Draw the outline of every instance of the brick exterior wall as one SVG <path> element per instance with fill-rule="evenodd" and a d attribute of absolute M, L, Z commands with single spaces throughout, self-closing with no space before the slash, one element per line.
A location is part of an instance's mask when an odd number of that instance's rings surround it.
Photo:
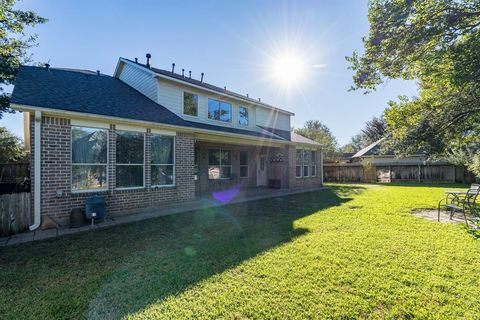
<path fill-rule="evenodd" d="M 107 203 L 108 216 L 113 216 L 132 213 L 140 209 L 157 207 L 166 204 L 194 200 L 196 192 L 204 192 L 225 189 L 239 183 L 242 188 L 255 187 L 257 183 L 257 154 L 266 154 L 267 179 L 280 179 L 282 189 L 295 189 L 316 187 L 322 185 L 322 171 L 320 149 L 317 154 L 317 177 L 295 178 L 296 146 L 286 146 L 282 148 L 232 145 L 202 142 L 195 144 L 194 135 L 185 133 L 177 133 L 175 140 L 175 186 L 151 188 L 150 167 L 151 154 L 150 150 L 151 130 L 147 129 L 145 135 L 145 187 L 140 189 L 122 190 L 115 189 L 116 133 L 115 125 L 110 125 L 109 136 L 108 161 L 108 191 L 76 193 L 71 193 L 71 128 L 70 119 L 42 116 L 41 139 L 41 214 L 49 216 L 62 225 L 68 224 L 71 208 L 84 208 L 86 199 L 94 195 L 100 195 L 104 197 Z M 232 150 L 232 172 L 235 178 L 231 180 L 208 180 L 208 148 L 219 148 Z M 32 190 L 31 195 L 33 205 L 34 189 L 34 170 L 34 155 L 37 151 L 34 147 L 34 116 L 30 115 L 31 163 Z M 240 158 L 239 154 L 242 149 L 248 151 L 249 157 L 249 178 L 239 178 Z M 199 179 L 195 182 L 194 175 L 194 152 L 196 147 L 199 164 Z M 281 153 L 282 161 L 271 161 Z"/>
<path fill-rule="evenodd" d="M 317 164 L 316 173 L 316 177 L 307 177 L 297 178 L 295 169 L 296 165 L 296 152 L 297 148 L 294 146 L 287 146 L 289 158 L 289 168 L 288 172 L 289 176 L 289 184 L 290 189 L 294 189 L 311 188 L 318 187 L 322 186 L 322 178 L 323 172 L 321 154 L 321 150 L 319 147 L 317 151 L 316 166 Z"/>
<path fill-rule="evenodd" d="M 240 185 L 241 188 L 249 188 L 257 186 L 257 156 L 263 153 L 266 157 L 267 180 L 273 179 L 280 180 L 282 189 L 297 189 L 318 187 L 322 185 L 322 169 L 321 164 L 320 149 L 317 150 L 317 177 L 295 178 L 296 152 L 296 146 L 274 147 L 248 146 L 235 145 L 207 142 L 197 142 L 198 164 L 199 167 L 198 178 L 196 182 L 196 191 L 201 194 L 224 189 L 230 188 L 235 185 Z M 215 149 L 220 148 L 226 150 L 230 150 L 232 157 L 232 179 L 226 180 L 208 180 L 208 149 Z M 241 150 L 248 151 L 249 157 L 249 178 L 239 178 L 240 165 L 239 160 L 239 154 Z"/>
<path fill-rule="evenodd" d="M 194 167 L 194 140 L 193 135 L 180 133 L 175 137 L 175 168 L 176 184 L 172 187 L 151 188 L 150 177 L 150 142 L 151 134 L 149 129 L 145 136 L 146 141 L 145 154 L 145 187 L 140 189 L 120 190 L 115 190 L 115 126 L 111 124 L 109 132 L 108 170 L 108 191 L 97 192 L 71 193 L 71 128 L 69 119 L 42 117 L 41 140 L 41 214 L 50 216 L 59 223 L 64 225 L 68 223 L 71 209 L 79 207 L 84 207 L 86 199 L 93 195 L 100 195 L 104 197 L 107 203 L 108 214 L 112 216 L 124 214 L 133 213 L 136 209 L 154 207 L 169 203 L 190 201 L 194 199 L 195 191 L 193 171 Z M 34 177 L 34 153 L 38 151 L 32 148 L 31 152 L 32 168 L 32 177 Z M 34 120 L 32 115 L 31 120 L 31 141 L 33 146 L 34 136 L 33 132 Z M 33 199 L 33 186 L 36 182 L 32 180 L 32 201 Z"/>

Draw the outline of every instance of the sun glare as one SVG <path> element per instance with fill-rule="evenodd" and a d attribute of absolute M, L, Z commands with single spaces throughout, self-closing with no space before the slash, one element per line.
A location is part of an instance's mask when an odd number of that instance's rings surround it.
<path fill-rule="evenodd" d="M 279 83 L 286 87 L 289 87 L 293 85 L 297 85 L 304 80 L 305 75 L 306 71 L 306 61 L 299 55 L 295 53 L 291 52 L 287 52 L 279 55 L 273 58 L 272 65 L 272 78 Z"/>

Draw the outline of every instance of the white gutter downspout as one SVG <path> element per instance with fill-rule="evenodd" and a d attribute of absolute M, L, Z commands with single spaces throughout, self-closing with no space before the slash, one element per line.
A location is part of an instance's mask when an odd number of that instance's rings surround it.
<path fill-rule="evenodd" d="M 30 231 L 33 231 L 39 227 L 41 222 L 41 201 L 40 203 L 41 196 L 40 191 L 41 193 L 41 125 L 42 115 L 41 111 L 35 111 L 34 124 L 34 223 L 29 227 Z"/>

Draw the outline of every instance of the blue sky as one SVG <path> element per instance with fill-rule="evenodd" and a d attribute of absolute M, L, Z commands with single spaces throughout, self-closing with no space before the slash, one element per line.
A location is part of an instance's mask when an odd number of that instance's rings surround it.
<path fill-rule="evenodd" d="M 134 1 L 23 0 L 17 8 L 30 9 L 49 19 L 48 24 L 37 26 L 34 30 L 38 35 L 39 46 L 31 50 L 35 61 L 48 62 L 54 67 L 65 67 L 96 70 L 112 75 L 119 56 L 130 58 L 138 57 L 143 63 L 147 52 L 152 53 L 152 62 L 155 67 L 170 69 L 172 61 L 176 63 L 176 70 L 192 70 L 192 76 L 199 79 L 201 71 L 205 73 L 205 81 L 241 93 L 260 98 L 264 101 L 294 112 L 293 125 L 300 128 L 306 120 L 317 119 L 329 126 L 341 144 L 347 143 L 351 136 L 357 133 L 372 116 L 381 114 L 389 100 L 394 99 L 399 95 L 415 95 L 416 87 L 413 82 L 391 81 L 371 94 L 365 95 L 361 92 L 348 92 L 353 77 L 344 58 L 355 50 L 362 50 L 361 37 L 368 33 L 367 2 L 359 0 L 341 1 L 329 0 L 301 1 Z M 289 52 L 300 58 L 306 70 L 301 78 L 293 84 L 286 86 L 277 78 L 282 75 L 272 76 L 272 66 L 277 56 Z M 0 122 L 0 126 L 6 126 L 23 137 L 21 114 L 5 116 Z"/>

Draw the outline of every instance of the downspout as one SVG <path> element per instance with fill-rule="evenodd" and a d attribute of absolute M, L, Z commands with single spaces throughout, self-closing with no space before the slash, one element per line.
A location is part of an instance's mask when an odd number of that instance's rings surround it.
<path fill-rule="evenodd" d="M 41 111 L 35 111 L 34 124 L 34 223 L 29 227 L 30 231 L 33 231 L 39 227 L 41 222 L 41 201 L 40 203 L 41 196 L 40 191 L 41 193 L 41 125 L 42 115 Z"/>

